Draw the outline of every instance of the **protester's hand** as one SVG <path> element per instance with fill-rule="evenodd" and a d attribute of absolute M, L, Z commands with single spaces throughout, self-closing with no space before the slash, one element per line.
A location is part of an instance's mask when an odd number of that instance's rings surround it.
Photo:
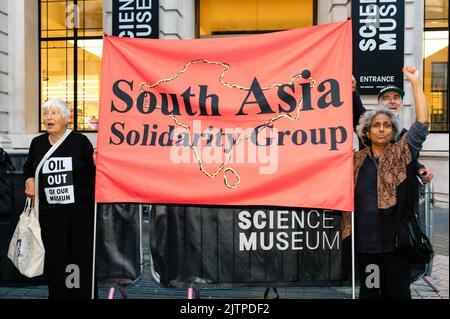
<path fill-rule="evenodd" d="M 352 74 L 352 91 L 355 92 L 356 90 L 356 80 L 354 76 Z"/>
<path fill-rule="evenodd" d="M 28 197 L 34 200 L 35 194 L 35 179 L 33 178 L 28 178 L 25 183 L 25 193 L 26 197 Z"/>
<path fill-rule="evenodd" d="M 95 167 L 96 165 L 97 151 L 97 149 L 94 149 L 93 156 L 93 160 Z"/>
<path fill-rule="evenodd" d="M 402 70 L 406 78 L 412 83 L 418 82 L 420 80 L 420 76 L 419 72 L 416 67 L 408 66 L 404 66 Z"/>
<path fill-rule="evenodd" d="M 433 176 L 433 174 L 431 170 L 425 168 L 421 168 L 420 170 L 419 168 L 419 173 L 422 178 L 422 182 L 425 184 L 430 182 L 432 180 Z"/>

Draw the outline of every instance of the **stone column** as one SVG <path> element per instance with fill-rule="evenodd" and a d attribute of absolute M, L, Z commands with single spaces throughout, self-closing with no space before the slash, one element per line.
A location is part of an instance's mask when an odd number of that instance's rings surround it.
<path fill-rule="evenodd" d="M 9 118 L 8 137 L 14 150 L 22 150 L 28 148 L 32 138 L 38 133 L 39 127 L 38 119 L 39 115 L 39 50 L 38 17 L 38 1 L 14 0 L 8 0 L 8 31 L 9 69 L 8 88 Z"/>

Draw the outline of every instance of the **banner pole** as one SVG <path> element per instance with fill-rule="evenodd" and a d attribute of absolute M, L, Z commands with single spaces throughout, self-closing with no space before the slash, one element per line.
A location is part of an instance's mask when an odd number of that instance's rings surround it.
<path fill-rule="evenodd" d="M 352 210 L 351 215 L 351 223 L 352 227 L 351 234 L 351 243 L 352 249 L 351 247 L 352 263 L 352 299 L 355 299 L 355 255 L 354 236 L 354 213 Z"/>
<path fill-rule="evenodd" d="M 187 288 L 187 299 L 194 299 L 194 292 L 193 288 Z"/>
<path fill-rule="evenodd" d="M 97 214 L 97 202 L 95 202 L 94 215 L 94 225 L 93 244 L 93 249 L 92 268 L 92 280 L 91 295 L 91 299 L 94 299 L 95 293 L 95 266 L 96 246 L 96 234 Z"/>
<path fill-rule="evenodd" d="M 139 230 L 140 234 L 139 238 L 140 260 L 140 274 L 142 277 L 144 264 L 143 249 L 143 206 L 141 202 L 139 205 L 139 225 L 140 229 Z"/>

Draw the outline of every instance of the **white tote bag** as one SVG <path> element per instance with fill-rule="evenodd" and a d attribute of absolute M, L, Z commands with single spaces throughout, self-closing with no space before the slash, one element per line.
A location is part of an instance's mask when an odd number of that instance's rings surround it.
<path fill-rule="evenodd" d="M 46 153 L 38 165 L 35 172 L 35 206 L 33 209 L 31 199 L 27 198 L 24 210 L 20 217 L 14 233 L 11 240 L 8 251 L 8 257 L 13 263 L 20 273 L 30 278 L 38 276 L 43 274 L 45 255 L 45 250 L 41 236 L 41 230 L 39 222 L 39 172 L 41 168 L 47 160 L 62 143 L 71 132 L 71 129 L 67 129 L 63 135 Z"/>
<path fill-rule="evenodd" d="M 29 278 L 41 275 L 43 274 L 44 268 L 45 249 L 41 237 L 41 231 L 38 219 L 33 209 L 31 199 L 27 198 L 24 210 L 21 215 L 10 243 L 8 253 L 8 257 L 19 271 L 22 274 Z"/>

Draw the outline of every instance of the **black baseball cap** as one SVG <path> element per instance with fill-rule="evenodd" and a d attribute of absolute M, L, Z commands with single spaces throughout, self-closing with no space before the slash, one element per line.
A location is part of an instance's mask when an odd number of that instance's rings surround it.
<path fill-rule="evenodd" d="M 379 91 L 378 95 L 378 99 L 380 99 L 381 96 L 387 92 L 397 92 L 403 98 L 405 94 L 404 91 L 396 86 L 392 85 L 389 85 L 384 87 Z"/>

